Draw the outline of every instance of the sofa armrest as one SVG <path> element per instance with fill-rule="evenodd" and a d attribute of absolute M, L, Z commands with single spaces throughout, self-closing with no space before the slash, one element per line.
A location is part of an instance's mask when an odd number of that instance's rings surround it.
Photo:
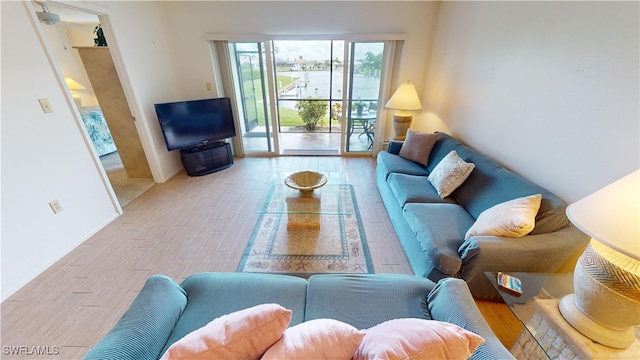
<path fill-rule="evenodd" d="M 495 335 L 487 323 L 477 307 L 466 283 L 462 279 L 449 278 L 438 281 L 436 287 L 428 294 L 428 309 L 431 316 L 434 320 L 442 321 L 455 324 L 463 328 L 479 335 L 484 338 L 485 342 L 479 346 L 473 354 L 471 359 L 514 359 L 514 358 Z"/>
<path fill-rule="evenodd" d="M 520 238 L 510 238 L 491 236 L 476 236 L 469 239 L 459 248 L 462 264 L 460 275 L 468 284 L 473 295 L 479 298 L 497 300 L 500 296 L 483 273 L 488 271 L 495 272 L 501 271 L 512 272 L 530 272 L 549 273 L 554 272 L 569 258 L 577 252 L 582 251 L 588 242 L 589 237 L 571 225 L 551 233 L 525 236 Z"/>
<path fill-rule="evenodd" d="M 147 281 L 129 308 L 109 333 L 102 339 L 85 355 L 83 359 L 112 359 L 116 360 L 157 359 L 187 303 L 186 295 L 183 289 L 171 279 L 162 275 L 153 275 Z"/>

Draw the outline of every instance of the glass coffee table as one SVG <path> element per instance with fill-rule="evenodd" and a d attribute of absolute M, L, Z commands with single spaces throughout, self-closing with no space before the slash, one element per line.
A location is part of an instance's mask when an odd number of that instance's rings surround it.
<path fill-rule="evenodd" d="M 287 230 L 302 229 L 320 229 L 323 218 L 329 215 L 354 215 L 355 209 L 351 206 L 346 205 L 342 198 L 350 195 L 350 187 L 347 183 L 347 175 L 343 173 L 325 172 L 324 174 L 328 180 L 327 184 L 311 192 L 302 192 L 291 188 L 284 185 L 284 180 L 292 173 L 278 173 L 274 174 L 273 184 L 264 201 L 255 211 L 264 214 L 282 214 L 286 216 Z"/>
<path fill-rule="evenodd" d="M 573 293 L 573 274 L 554 274 L 511 272 L 504 272 L 521 280 L 523 292 L 521 296 L 513 295 L 499 288 L 497 284 L 497 272 L 485 272 L 485 275 L 500 295 L 501 299 L 524 326 L 525 330 L 520 334 L 510 351 L 517 359 L 640 359 L 640 330 L 636 328 L 636 340 L 630 348 L 623 350 L 616 349 L 601 345 L 586 337 L 572 327 L 561 315 L 558 306 L 561 299 L 566 295 Z"/>

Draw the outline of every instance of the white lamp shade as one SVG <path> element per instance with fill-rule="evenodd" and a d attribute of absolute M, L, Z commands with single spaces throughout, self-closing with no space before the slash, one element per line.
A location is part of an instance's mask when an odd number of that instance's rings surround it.
<path fill-rule="evenodd" d="M 617 251 L 636 260 L 640 260 L 640 169 L 582 199 L 567 207 L 567 214 L 572 223 L 582 231 L 596 240 Z"/>
<path fill-rule="evenodd" d="M 418 110 L 422 109 L 422 106 L 414 85 L 411 81 L 407 81 L 400 85 L 400 86 L 386 104 L 385 107 L 393 109 L 404 110 Z"/>
<path fill-rule="evenodd" d="M 71 90 L 82 90 L 86 88 L 72 78 L 66 76 L 65 81 L 70 91 Z"/>

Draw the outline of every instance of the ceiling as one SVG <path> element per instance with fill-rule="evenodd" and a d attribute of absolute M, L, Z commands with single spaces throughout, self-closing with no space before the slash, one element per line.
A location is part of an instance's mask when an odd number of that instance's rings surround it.
<path fill-rule="evenodd" d="M 98 24 L 99 20 L 97 15 L 72 9 L 49 2 L 48 1 L 47 6 L 50 12 L 57 14 L 60 16 L 62 22 L 69 23 L 92 24 Z M 42 10 L 40 6 L 34 3 L 34 7 L 36 7 L 38 12 Z"/>

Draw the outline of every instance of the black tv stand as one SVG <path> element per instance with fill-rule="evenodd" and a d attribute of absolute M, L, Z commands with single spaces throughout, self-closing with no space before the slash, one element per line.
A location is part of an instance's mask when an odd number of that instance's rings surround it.
<path fill-rule="evenodd" d="M 182 163 L 186 171 L 189 176 L 199 176 L 208 174 L 228 168 L 233 164 L 233 158 L 230 144 L 226 142 L 213 142 L 180 150 Z"/>

